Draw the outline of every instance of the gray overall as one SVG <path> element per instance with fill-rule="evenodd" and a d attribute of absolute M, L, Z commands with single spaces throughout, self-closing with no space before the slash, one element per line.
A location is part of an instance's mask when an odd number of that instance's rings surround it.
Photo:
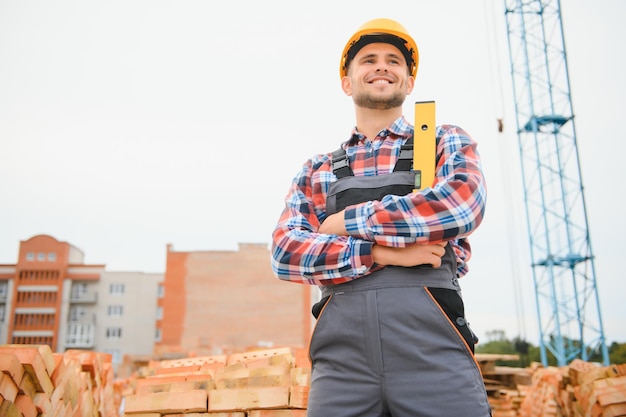
<path fill-rule="evenodd" d="M 464 308 L 457 279 L 455 255 L 448 244 L 440 268 L 422 265 L 410 268 L 388 267 L 343 284 L 322 286 L 322 300 L 314 306 L 313 313 L 318 319 L 309 345 L 312 365 L 312 381 L 309 394 L 307 417 L 489 417 L 490 409 L 482 376 L 473 354 L 475 339 L 464 318 Z M 338 175 L 339 179 L 331 185 L 327 199 L 328 214 L 339 211 L 348 205 L 381 198 L 386 194 L 404 195 L 410 193 L 414 187 L 415 174 L 409 171 L 398 171 L 398 163 L 392 174 L 379 176 Z"/>

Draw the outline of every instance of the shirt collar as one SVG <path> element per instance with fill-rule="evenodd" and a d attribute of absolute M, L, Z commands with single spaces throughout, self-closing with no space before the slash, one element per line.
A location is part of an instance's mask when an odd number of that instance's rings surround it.
<path fill-rule="evenodd" d="M 400 116 L 389 126 L 381 130 L 378 134 L 379 137 L 386 137 L 392 134 L 401 137 L 407 138 L 413 135 L 414 129 L 413 125 L 410 124 L 404 116 Z M 364 139 L 364 137 L 355 127 L 352 131 L 351 137 L 348 143 L 351 145 L 355 144 Z"/>

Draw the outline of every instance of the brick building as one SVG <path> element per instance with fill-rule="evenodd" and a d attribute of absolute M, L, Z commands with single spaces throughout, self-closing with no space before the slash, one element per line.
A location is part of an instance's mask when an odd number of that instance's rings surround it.
<path fill-rule="evenodd" d="M 159 300 L 159 306 L 163 316 L 157 323 L 160 340 L 157 344 L 157 350 L 199 351 L 207 354 L 218 354 L 232 352 L 253 347 L 290 346 L 307 347 L 313 324 L 310 309 L 319 292 L 316 287 L 284 282 L 277 279 L 271 269 L 269 251 L 266 244 L 239 244 L 239 251 L 200 251 L 184 252 L 174 251 L 172 245 L 168 245 L 165 277 L 163 285 L 164 295 Z"/>

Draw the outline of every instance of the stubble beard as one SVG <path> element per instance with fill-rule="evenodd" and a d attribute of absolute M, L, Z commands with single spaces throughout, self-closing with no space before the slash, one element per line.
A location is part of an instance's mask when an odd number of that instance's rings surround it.
<path fill-rule="evenodd" d="M 361 92 L 353 95 L 353 101 L 357 106 L 374 110 L 388 110 L 402 106 L 406 98 L 404 94 L 400 92 L 394 92 L 391 96 L 381 97 L 376 97 L 368 93 Z"/>

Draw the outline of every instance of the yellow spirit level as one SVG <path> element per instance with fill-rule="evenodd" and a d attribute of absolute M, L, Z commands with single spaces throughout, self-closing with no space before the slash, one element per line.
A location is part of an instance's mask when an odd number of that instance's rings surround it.
<path fill-rule="evenodd" d="M 435 105 L 434 101 L 415 102 L 415 122 L 413 160 L 413 170 L 415 173 L 415 191 L 432 186 L 435 176 L 436 142 Z"/>

